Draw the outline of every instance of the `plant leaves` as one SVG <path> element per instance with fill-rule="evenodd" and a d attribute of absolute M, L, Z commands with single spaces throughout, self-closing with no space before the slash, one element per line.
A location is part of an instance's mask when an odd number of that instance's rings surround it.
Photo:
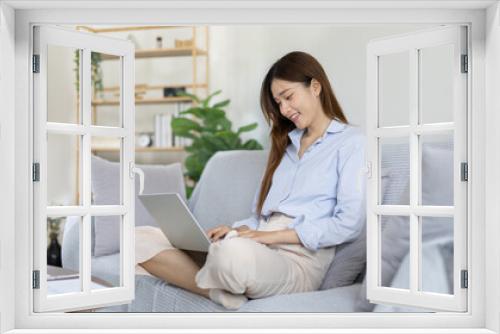
<path fill-rule="evenodd" d="M 196 107 L 192 107 L 194 108 L 190 108 L 179 113 L 179 115 L 183 115 L 190 114 L 200 119 L 202 119 L 204 118 L 206 113 L 204 109 Z"/>
<path fill-rule="evenodd" d="M 212 106 L 212 108 L 222 108 L 226 106 L 230 103 L 230 102 L 229 98 L 228 100 L 225 100 L 217 103 Z"/>
<path fill-rule="evenodd" d="M 257 123 L 254 123 L 238 128 L 237 133 L 240 134 L 244 132 L 248 132 L 253 130 L 257 128 L 258 124 Z"/>
<path fill-rule="evenodd" d="M 263 148 L 259 142 L 258 142 L 254 139 L 250 139 L 243 144 L 243 148 L 250 150 L 262 150 Z"/>
<path fill-rule="evenodd" d="M 224 131 L 231 131 L 232 123 L 226 118 L 223 118 L 222 120 L 221 118 L 219 122 L 220 128 L 219 130 Z"/>
<path fill-rule="evenodd" d="M 195 154 L 188 156 L 185 161 L 185 165 L 187 170 L 187 175 L 192 179 L 197 182 L 199 179 L 201 175 L 201 173 L 206 163 L 206 161 L 201 160 L 199 155 Z"/>
<path fill-rule="evenodd" d="M 186 118 L 182 118 L 174 117 L 171 122 L 171 126 L 175 135 L 189 133 L 190 131 L 194 131 L 201 132 L 202 128 L 199 123 L 196 122 L 192 120 Z"/>
<path fill-rule="evenodd" d="M 234 149 L 238 148 L 239 144 L 240 142 L 241 144 L 241 140 L 239 137 L 236 133 L 228 131 L 221 131 L 216 134 L 216 136 L 222 138 L 227 145 L 229 149 Z"/>
<path fill-rule="evenodd" d="M 177 96 L 185 96 L 189 97 L 198 103 L 202 103 L 201 102 L 200 98 L 193 94 L 187 93 L 188 92 L 179 91 L 177 94 Z"/>
<path fill-rule="evenodd" d="M 203 140 L 206 142 L 206 146 L 210 149 L 215 152 L 217 151 L 226 150 L 230 149 L 230 146 L 225 142 L 223 138 L 215 136 L 216 135 L 208 133 L 203 135 L 202 134 L 201 140 Z"/>
<path fill-rule="evenodd" d="M 210 101 L 212 98 L 212 97 L 221 93 L 221 90 L 219 90 L 211 94 L 204 100 L 202 102 L 203 107 L 207 108 L 209 105 Z"/>

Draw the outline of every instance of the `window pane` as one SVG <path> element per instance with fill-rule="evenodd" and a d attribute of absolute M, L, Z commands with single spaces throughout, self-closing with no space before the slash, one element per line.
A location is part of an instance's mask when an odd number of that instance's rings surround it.
<path fill-rule="evenodd" d="M 92 234 L 95 238 L 94 251 L 94 255 L 91 266 L 91 281 L 92 279 L 91 289 L 96 290 L 121 286 L 121 232 L 121 216 L 95 216 L 92 226 Z M 96 260 L 98 257 L 105 255 L 107 259 L 105 262 Z"/>
<path fill-rule="evenodd" d="M 121 113 L 122 105 L 121 100 L 122 62 L 121 57 L 113 56 L 96 52 L 91 52 L 92 100 L 92 125 L 122 127 L 122 120 Z"/>
<path fill-rule="evenodd" d="M 449 122 L 453 121 L 453 70 L 452 66 L 455 64 L 454 59 L 453 45 L 442 45 L 442 46 L 426 48 L 419 50 L 420 78 L 420 111 L 421 123 L 426 124 L 440 122 Z"/>
<path fill-rule="evenodd" d="M 79 270 L 80 252 L 80 226 L 83 218 L 74 216 L 75 217 L 47 217 L 47 279 L 48 295 L 53 295 L 67 293 L 81 292 L 81 278 Z M 63 235 L 63 230 L 67 228 L 74 232 L 70 234 L 66 234 L 71 240 L 66 242 L 71 242 L 73 250 L 70 254 L 65 254 L 64 268 L 62 268 L 61 248 Z"/>
<path fill-rule="evenodd" d="M 121 190 L 122 190 L 121 184 L 123 169 L 121 157 L 122 157 L 122 138 L 106 137 L 92 137 L 91 142 L 91 147 L 93 155 L 91 159 L 91 171 L 92 197 L 94 205 L 120 205 L 123 203 Z M 118 160 L 112 162 L 99 156 L 102 154 L 108 154 L 112 152 L 114 159 Z"/>
<path fill-rule="evenodd" d="M 53 134 L 47 134 L 47 206 L 57 206 L 82 205 L 82 197 L 78 190 L 81 189 L 82 171 L 80 166 L 81 158 L 80 160 L 82 136 L 76 135 Z"/>
<path fill-rule="evenodd" d="M 453 181 L 454 176 L 453 159 L 453 132 L 449 132 L 442 134 L 431 134 L 419 136 L 421 157 L 421 205 L 450 206 L 454 206 Z"/>
<path fill-rule="evenodd" d="M 379 204 L 388 205 L 409 205 L 409 194 L 408 190 L 409 176 L 409 137 L 400 137 L 398 138 L 379 138 L 380 163 L 379 196 Z"/>
<path fill-rule="evenodd" d="M 80 63 L 80 50 L 78 49 L 53 45 L 48 45 L 47 54 L 47 121 L 52 122 L 78 124 L 81 122 L 78 93 L 79 89 Z M 74 87 L 74 89 L 68 89 L 68 87 Z"/>
<path fill-rule="evenodd" d="M 379 93 L 378 97 L 379 101 L 379 127 L 409 125 L 409 53 L 407 52 L 378 56 L 378 67 Z"/>
<path fill-rule="evenodd" d="M 379 286 L 390 287 L 404 289 L 409 289 L 409 261 L 403 261 L 409 254 L 409 216 L 379 216 L 379 222 L 382 233 L 380 239 L 381 243 L 380 247 L 381 253 L 380 279 Z"/>
<path fill-rule="evenodd" d="M 421 217 L 422 231 L 422 252 L 421 256 L 422 260 L 422 291 L 449 294 L 453 294 L 453 231 L 454 229 L 453 218 L 449 217 Z"/>

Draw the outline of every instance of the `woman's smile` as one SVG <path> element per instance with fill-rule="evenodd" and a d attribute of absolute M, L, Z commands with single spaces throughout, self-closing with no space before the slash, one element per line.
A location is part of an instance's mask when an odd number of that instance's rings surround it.
<path fill-rule="evenodd" d="M 295 113 L 290 116 L 290 120 L 291 120 L 295 123 L 297 123 L 298 119 L 299 119 L 300 115 L 299 113 Z"/>

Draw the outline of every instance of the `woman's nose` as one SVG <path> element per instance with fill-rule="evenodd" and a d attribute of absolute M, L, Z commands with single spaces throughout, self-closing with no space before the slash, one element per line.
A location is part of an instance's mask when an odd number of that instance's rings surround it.
<path fill-rule="evenodd" d="M 287 116 L 287 113 L 288 115 L 290 109 L 288 103 L 282 101 L 280 107 L 282 115 Z"/>

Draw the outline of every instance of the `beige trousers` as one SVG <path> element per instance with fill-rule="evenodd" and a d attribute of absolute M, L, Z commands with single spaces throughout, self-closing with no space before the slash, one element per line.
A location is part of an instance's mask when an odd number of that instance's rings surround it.
<path fill-rule="evenodd" d="M 315 252 L 308 249 L 299 244 L 285 244 L 265 245 L 248 238 L 235 237 L 233 238 L 220 240 L 211 244 L 204 264 L 195 277 L 197 285 L 201 288 L 214 288 L 223 289 L 235 294 L 244 294 L 249 298 L 261 298 L 273 295 L 312 291 L 317 290 L 321 284 L 324 276 L 335 254 L 335 247 L 322 248 Z M 174 249 L 160 229 L 149 227 L 136 227 L 136 263 L 144 262 L 161 251 L 167 249 Z M 272 231 L 286 229 L 292 218 L 280 213 L 274 213 L 267 221 L 261 219 L 258 231 Z M 141 266 L 136 266 L 138 274 L 149 274 Z"/>

